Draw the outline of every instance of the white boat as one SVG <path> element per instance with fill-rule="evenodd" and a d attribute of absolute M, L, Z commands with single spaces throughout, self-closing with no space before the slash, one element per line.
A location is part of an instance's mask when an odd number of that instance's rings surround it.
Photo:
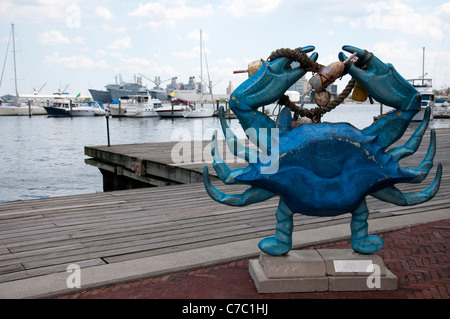
<path fill-rule="evenodd" d="M 110 112 L 111 116 L 114 117 L 122 117 L 126 116 L 128 103 L 127 105 L 127 100 L 116 100 L 108 105 Z"/>
<path fill-rule="evenodd" d="M 214 113 L 214 110 L 211 108 L 202 108 L 204 107 L 197 108 L 197 107 L 193 109 L 192 108 L 188 108 L 183 112 L 183 116 L 186 118 L 199 118 L 212 117 Z"/>
<path fill-rule="evenodd" d="M 49 116 L 56 117 L 70 117 L 93 116 L 103 116 L 107 114 L 107 112 L 99 103 L 95 101 L 82 103 L 73 103 L 69 101 L 65 100 L 58 102 L 51 106 L 45 106 L 44 108 Z"/>
<path fill-rule="evenodd" d="M 167 105 L 167 104 L 155 110 L 159 117 L 165 118 L 180 117 L 184 117 L 184 112 L 189 108 L 194 108 L 194 107 L 190 102 L 181 100 L 174 100 L 171 104 Z"/>
<path fill-rule="evenodd" d="M 33 105 L 29 106 L 23 103 L 19 105 L 12 104 L 0 105 L 0 116 L 13 116 L 26 115 L 24 116 L 31 115 L 46 115 L 47 113 L 43 107 L 41 107 Z"/>
<path fill-rule="evenodd" d="M 419 92 L 422 96 L 421 109 L 413 118 L 412 121 L 422 121 L 424 116 L 425 108 L 430 107 L 432 111 L 429 119 L 433 119 L 434 115 L 435 101 L 435 96 L 433 92 L 432 83 L 432 79 L 418 78 L 420 79 L 411 79 L 407 81 L 412 84 Z"/>
<path fill-rule="evenodd" d="M 202 30 L 200 30 L 200 81 L 196 82 L 195 76 L 191 76 L 187 85 L 186 85 L 181 89 L 177 87 L 176 81 L 171 83 L 172 91 L 170 95 L 175 97 L 177 99 L 192 102 L 203 102 L 207 100 L 205 87 L 209 87 L 211 98 L 210 102 L 214 102 L 215 100 L 212 93 L 212 83 L 209 76 L 209 70 L 207 62 L 204 48 L 204 44 L 202 34 Z M 204 59 L 206 63 L 207 72 L 208 76 L 208 81 L 209 85 L 206 84 L 203 78 L 203 55 L 205 55 Z M 198 114 L 205 114 L 203 111 Z M 169 85 L 168 88 L 169 91 Z"/>
<path fill-rule="evenodd" d="M 424 68 L 425 64 L 425 47 L 423 47 L 423 56 L 422 71 L 422 75 L 420 78 L 407 80 L 408 82 L 416 88 L 422 96 L 421 109 L 413 118 L 412 121 L 422 121 L 424 117 L 426 107 L 431 107 L 431 112 L 430 119 L 433 119 L 434 115 L 435 97 L 432 86 L 432 79 L 425 79 L 425 72 Z"/>
<path fill-rule="evenodd" d="M 149 96 L 139 96 L 132 97 L 132 102 L 127 104 L 127 109 L 125 115 L 128 117 L 158 117 L 156 110 L 162 107 L 161 101 L 158 99 L 154 99 Z"/>
<path fill-rule="evenodd" d="M 434 117 L 435 118 L 450 118 L 450 102 L 442 99 L 438 99 L 440 100 L 435 100 Z"/>
<path fill-rule="evenodd" d="M 44 108 L 26 103 L 20 103 L 19 96 L 17 84 L 16 61 L 16 57 L 15 55 L 16 51 L 15 46 L 15 39 L 14 24 L 12 24 L 11 29 L 10 36 L 8 42 L 5 59 L 1 75 L 0 82 L 0 87 L 3 80 L 3 77 L 6 64 L 9 47 L 9 44 L 12 38 L 13 50 L 14 75 L 15 91 L 15 97 L 13 102 L 8 102 L 4 104 L 0 101 L 0 116 L 26 115 L 46 115 Z"/>

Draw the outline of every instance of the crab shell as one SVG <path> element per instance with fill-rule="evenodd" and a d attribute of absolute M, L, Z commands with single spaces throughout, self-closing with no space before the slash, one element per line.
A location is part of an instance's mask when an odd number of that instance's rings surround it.
<path fill-rule="evenodd" d="M 262 187 L 282 197 L 289 208 L 295 213 L 317 216 L 333 216 L 354 211 L 365 196 L 379 190 L 414 177 L 415 176 L 405 171 L 384 152 L 384 148 L 377 143 L 377 136 L 367 136 L 350 124 L 344 123 L 324 123 L 320 124 L 304 124 L 294 129 L 287 134 L 280 137 L 278 157 L 271 162 L 264 164 L 260 161 L 254 164 L 250 163 L 243 173 L 235 177 L 237 181 L 256 187 Z M 276 173 L 270 174 L 264 174 L 264 168 L 277 167 Z M 267 158 L 275 158 L 273 152 Z"/>

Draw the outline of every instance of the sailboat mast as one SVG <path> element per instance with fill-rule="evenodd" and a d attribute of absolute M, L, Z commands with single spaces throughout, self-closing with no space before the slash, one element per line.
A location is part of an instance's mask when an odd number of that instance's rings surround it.
<path fill-rule="evenodd" d="M 424 69 L 425 61 L 425 47 L 423 47 L 423 56 L 422 71 L 422 86 L 424 86 L 424 81 L 425 73 Z"/>
<path fill-rule="evenodd" d="M 1 75 L 0 80 L 0 88 L 3 80 L 3 78 L 5 69 L 8 55 L 9 47 L 12 35 L 12 31 L 11 29 L 10 33 L 7 46 L 6 51 L 6 53 L 4 62 Z"/>
<path fill-rule="evenodd" d="M 15 52 L 16 54 L 15 43 L 15 37 L 14 28 L 14 24 L 12 24 L 12 29 L 13 47 L 13 52 L 14 68 L 14 72 L 15 86 L 16 96 L 18 99 L 19 95 L 17 85 L 17 79 L 16 62 L 16 57 Z"/>
<path fill-rule="evenodd" d="M 203 58 L 202 39 L 202 30 L 200 30 L 200 66 L 201 70 L 200 79 L 201 86 L 202 100 L 203 98 L 203 75 L 202 62 Z"/>

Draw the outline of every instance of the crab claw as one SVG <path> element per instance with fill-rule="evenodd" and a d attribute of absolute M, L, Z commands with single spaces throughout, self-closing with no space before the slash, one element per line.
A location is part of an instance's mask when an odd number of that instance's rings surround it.
<path fill-rule="evenodd" d="M 304 76 L 306 72 L 300 67 L 292 67 L 293 60 L 289 58 L 283 57 L 270 62 L 265 62 L 257 72 L 239 86 L 232 94 L 231 101 L 238 101 L 235 106 L 237 110 L 245 111 L 251 109 L 256 109 L 261 106 L 273 103 L 279 99 L 294 83 Z M 303 52 L 310 52 L 314 50 L 313 45 L 302 48 Z M 313 53 L 310 57 L 311 60 L 316 61 L 318 57 L 318 53 Z"/>
<path fill-rule="evenodd" d="M 380 103 L 405 111 L 416 111 L 420 109 L 421 103 L 420 93 L 396 71 L 392 64 L 385 64 L 378 58 L 371 53 L 356 47 L 345 45 L 342 49 L 350 53 L 356 53 L 359 59 L 363 59 L 362 64 L 366 64 L 367 70 L 364 70 L 351 63 L 348 69 L 348 73 L 364 86 L 368 93 Z M 339 58 L 342 62 L 348 58 L 343 52 L 339 52 Z"/>

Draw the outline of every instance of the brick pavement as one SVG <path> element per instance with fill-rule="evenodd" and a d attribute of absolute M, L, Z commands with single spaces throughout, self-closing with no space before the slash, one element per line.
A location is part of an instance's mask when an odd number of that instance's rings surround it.
<path fill-rule="evenodd" d="M 194 270 L 181 272 L 130 283 L 117 285 L 61 297 L 61 299 L 212 299 L 298 299 L 302 298 L 321 299 L 359 298 L 370 299 L 450 299 L 450 259 L 449 254 L 450 242 L 450 219 L 379 234 L 385 241 L 385 247 L 376 253 L 382 257 L 386 265 L 398 278 L 398 289 L 394 291 L 342 292 L 288 293 L 266 294 L 259 294 L 256 289 L 248 271 L 248 260 L 241 260 L 221 265 Z M 304 249 L 335 248 L 350 248 L 350 241 L 340 241 L 312 246 Z"/>

